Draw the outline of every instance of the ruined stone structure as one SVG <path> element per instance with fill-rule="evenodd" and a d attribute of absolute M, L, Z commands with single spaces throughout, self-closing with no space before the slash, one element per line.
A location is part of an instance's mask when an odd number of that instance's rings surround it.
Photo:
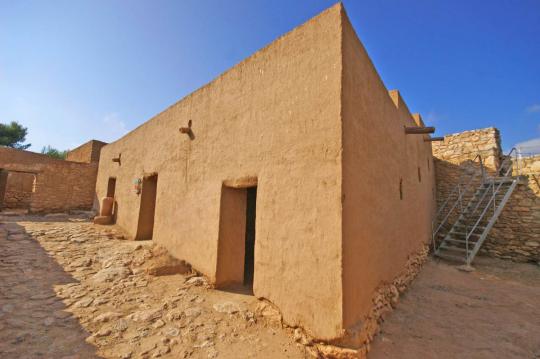
<path fill-rule="evenodd" d="M 408 274 L 407 269 L 431 238 L 431 222 L 434 205 L 434 168 L 428 134 L 405 134 L 404 127 L 423 127 L 421 116 L 411 114 L 397 91 L 388 92 L 353 29 L 340 3 L 288 33 L 224 73 L 210 83 L 179 101 L 119 140 L 102 148 L 96 189 L 98 197 L 115 197 L 114 214 L 119 225 L 134 239 L 152 239 L 208 277 L 218 288 L 251 285 L 255 296 L 267 299 L 279 307 L 287 324 L 302 327 L 313 337 L 341 345 L 358 346 L 367 341 L 374 328 L 366 326 L 374 304 L 385 286 Z"/>
<path fill-rule="evenodd" d="M 540 190 L 539 186 L 540 170 L 540 156 L 513 159 L 512 165 L 513 176 L 526 175 L 526 180 L 519 184 L 488 236 L 482 248 L 481 253 L 505 259 L 510 259 L 522 262 L 540 262 Z M 449 193 L 457 184 L 465 166 L 473 160 L 480 154 L 488 172 L 493 173 L 503 158 L 499 131 L 493 127 L 454 134 L 445 137 L 444 142 L 433 143 L 433 153 L 435 157 L 437 190 L 437 197 L 439 204 L 447 198 Z"/>
<path fill-rule="evenodd" d="M 74 154 L 68 155 L 68 158 L 77 158 L 78 162 L 60 160 L 41 154 L 4 147 L 0 147 L 0 208 L 20 208 L 27 209 L 32 212 L 57 212 L 75 209 L 91 209 L 95 199 L 95 186 L 97 174 L 99 150 L 103 144 L 98 141 L 91 141 L 76 150 Z"/>

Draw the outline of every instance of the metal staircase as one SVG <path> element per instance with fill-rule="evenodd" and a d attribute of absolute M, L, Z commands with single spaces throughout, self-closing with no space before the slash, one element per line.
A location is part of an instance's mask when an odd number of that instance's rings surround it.
<path fill-rule="evenodd" d="M 511 196 L 519 181 L 519 177 L 509 177 L 512 173 L 512 156 L 516 150 L 512 149 L 496 172 L 494 176 L 488 176 L 484 168 L 481 156 L 477 155 L 471 163 L 475 164 L 478 159 L 479 166 L 468 169 L 448 197 L 437 211 L 434 222 L 432 237 L 434 255 L 445 259 L 464 263 L 469 266 L 472 262 L 503 209 Z"/>

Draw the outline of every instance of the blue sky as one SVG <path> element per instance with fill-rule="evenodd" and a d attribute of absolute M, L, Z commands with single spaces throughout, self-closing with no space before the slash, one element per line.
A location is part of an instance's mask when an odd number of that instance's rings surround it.
<path fill-rule="evenodd" d="M 293 1 L 234 0 L 131 1 L 26 1 L 0 0 L 0 122 L 18 121 L 30 129 L 28 139 L 36 152 L 47 144 L 62 149 L 73 148 L 91 138 L 113 141 L 278 37 L 336 2 L 319 0 Z M 501 130 L 505 149 L 526 140 L 529 151 L 540 151 L 540 1 L 400 0 L 344 1 L 348 15 L 387 87 L 400 90 L 412 112 L 420 112 L 428 124 L 436 126 L 439 135 L 495 125 Z"/>

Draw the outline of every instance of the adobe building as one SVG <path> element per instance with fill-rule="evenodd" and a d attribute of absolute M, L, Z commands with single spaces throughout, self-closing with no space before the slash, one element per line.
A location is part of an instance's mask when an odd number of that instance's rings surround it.
<path fill-rule="evenodd" d="M 251 286 L 254 296 L 267 299 L 279 307 L 287 324 L 302 327 L 313 337 L 339 345 L 357 346 L 365 342 L 375 298 L 382 288 L 401 278 L 431 238 L 431 222 L 434 205 L 434 172 L 430 138 L 425 134 L 406 134 L 405 128 L 422 129 L 424 125 L 419 115 L 412 116 L 398 92 L 386 89 L 347 17 L 341 4 L 337 4 L 273 42 L 115 142 L 102 148 L 96 189 L 98 198 L 114 197 L 116 222 L 134 239 L 150 239 L 166 247 L 172 255 L 187 261 L 220 288 L 243 284 Z"/>
<path fill-rule="evenodd" d="M 24 209 L 34 213 L 45 212 L 60 212 L 78 209 L 88 210 L 92 209 L 95 199 L 95 188 L 100 150 L 105 143 L 93 140 L 68 153 L 67 160 L 56 159 L 43 154 L 0 146 L 0 209 Z"/>

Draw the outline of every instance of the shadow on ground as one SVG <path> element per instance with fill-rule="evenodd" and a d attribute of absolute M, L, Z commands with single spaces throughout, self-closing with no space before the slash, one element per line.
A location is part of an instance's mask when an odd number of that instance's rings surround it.
<path fill-rule="evenodd" d="M 13 222 L 8 222 L 0 225 L 0 358 L 60 358 L 73 356 L 77 358 L 96 358 L 95 348 L 84 340 L 90 335 L 81 326 L 76 318 L 66 311 L 66 306 L 55 293 L 55 286 L 77 282 L 54 261 L 35 239 L 25 232 L 24 228 Z"/>

